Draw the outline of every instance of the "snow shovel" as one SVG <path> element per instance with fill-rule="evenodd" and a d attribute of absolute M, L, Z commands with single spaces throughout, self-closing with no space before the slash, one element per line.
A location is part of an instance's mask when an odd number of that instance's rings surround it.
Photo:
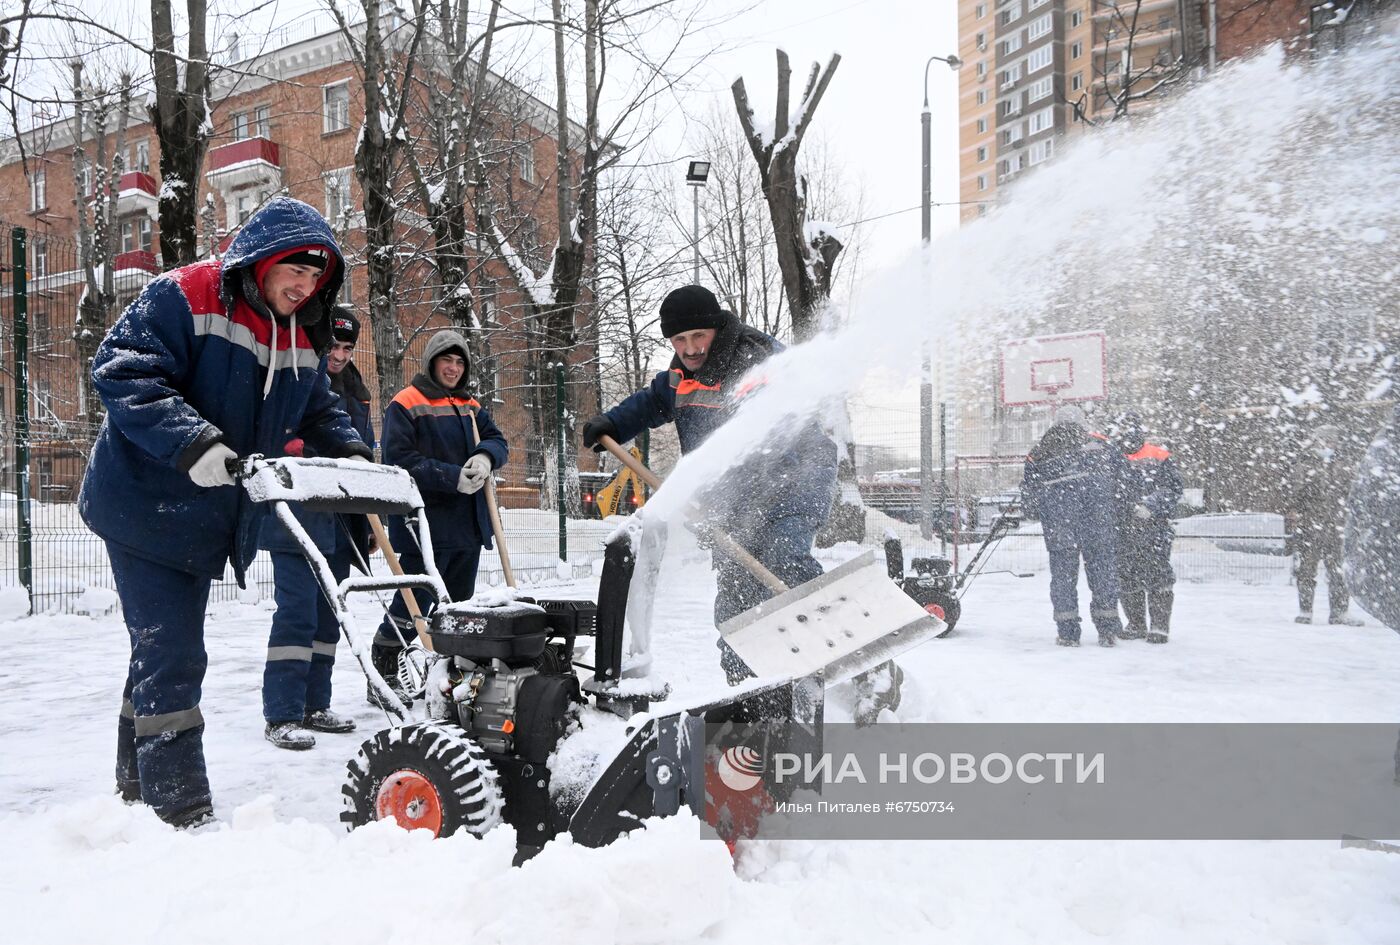
<path fill-rule="evenodd" d="M 725 622 L 719 628 L 722 637 L 757 675 L 798 678 L 819 673 L 830 686 L 869 671 L 942 632 L 946 626 L 903 593 L 888 577 L 885 563 L 871 550 L 797 587 L 790 588 L 727 534 L 712 530 L 716 547 L 746 568 L 776 596 Z M 657 490 L 662 481 L 606 435 L 599 439 L 603 446 Z"/>

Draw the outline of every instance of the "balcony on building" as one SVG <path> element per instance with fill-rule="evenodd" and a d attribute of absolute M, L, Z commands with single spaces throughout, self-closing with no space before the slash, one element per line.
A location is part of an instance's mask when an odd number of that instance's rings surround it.
<path fill-rule="evenodd" d="M 113 269 L 117 274 L 134 270 L 152 274 L 160 273 L 160 269 L 155 253 L 144 250 L 134 250 L 117 254 L 113 259 Z"/>
<path fill-rule="evenodd" d="M 1144 17 L 1148 14 L 1161 10 L 1175 10 L 1178 0 L 1144 0 L 1136 7 L 1126 0 L 1095 0 L 1092 16 L 1094 20 L 1101 21 L 1117 17 L 1130 23 L 1135 17 Z"/>
<path fill-rule="evenodd" d="M 231 142 L 211 150 L 208 154 L 206 176 L 211 186 L 226 193 L 248 187 L 260 187 L 281 188 L 281 176 L 279 148 L 275 142 L 263 137 L 252 137 Z"/>
<path fill-rule="evenodd" d="M 117 211 L 118 215 L 124 217 L 142 211 L 152 218 L 156 216 L 157 197 L 158 191 L 155 180 L 150 174 L 138 171 L 130 171 L 122 174 L 119 180 Z"/>

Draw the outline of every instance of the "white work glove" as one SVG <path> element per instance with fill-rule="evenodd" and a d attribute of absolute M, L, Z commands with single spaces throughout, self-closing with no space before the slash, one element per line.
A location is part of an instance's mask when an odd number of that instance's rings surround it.
<path fill-rule="evenodd" d="M 188 474 L 196 485 L 205 488 L 234 485 L 235 481 L 227 466 L 227 460 L 237 460 L 237 453 L 222 443 L 214 443 L 191 467 Z"/>
<path fill-rule="evenodd" d="M 473 494 L 482 488 L 492 471 L 491 462 L 486 455 L 478 453 L 469 458 L 466 464 L 462 467 L 457 486 L 458 491 L 468 495 Z"/>
<path fill-rule="evenodd" d="M 1152 516 L 1152 512 L 1144 505 L 1140 504 L 1136 504 L 1132 510 L 1133 515 L 1140 520 L 1149 520 Z"/>

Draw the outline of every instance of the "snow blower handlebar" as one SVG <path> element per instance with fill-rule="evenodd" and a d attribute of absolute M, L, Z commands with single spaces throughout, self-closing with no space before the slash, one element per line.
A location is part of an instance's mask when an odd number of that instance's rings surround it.
<path fill-rule="evenodd" d="M 790 590 L 789 586 L 774 574 L 730 536 L 712 526 L 707 526 L 706 530 L 716 546 L 725 554 L 739 563 L 776 595 Z M 610 436 L 605 434 L 599 437 L 599 443 L 654 490 L 659 490 L 664 482 L 644 464 L 623 448 Z M 698 511 L 692 507 L 692 515 Z"/>

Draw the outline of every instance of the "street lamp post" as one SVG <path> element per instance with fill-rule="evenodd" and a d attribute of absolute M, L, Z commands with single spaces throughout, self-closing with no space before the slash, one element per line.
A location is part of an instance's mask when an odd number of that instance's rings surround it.
<path fill-rule="evenodd" d="M 921 436 L 921 534 L 926 541 L 934 534 L 935 512 L 933 498 L 932 468 L 933 464 L 933 397 L 931 352 L 927 341 L 924 347 L 921 375 L 920 404 Z M 929 66 L 935 61 L 945 62 L 954 72 L 963 64 L 955 54 L 946 57 L 932 56 L 926 61 L 923 84 L 924 96 L 921 117 L 922 145 L 922 202 L 921 206 L 922 240 L 926 255 L 931 238 L 931 117 L 927 87 Z M 946 445 L 940 432 L 940 479 L 938 519 L 942 519 L 946 513 Z M 924 271 L 928 273 L 928 261 L 925 256 Z M 932 289 L 926 285 L 926 293 Z M 940 529 L 940 535 L 947 530 Z"/>
<path fill-rule="evenodd" d="M 693 284 L 699 284 L 700 280 L 699 219 L 699 189 L 705 186 L 710 172 L 711 162 L 705 161 L 689 161 L 686 177 L 687 185 L 693 187 Z"/>

